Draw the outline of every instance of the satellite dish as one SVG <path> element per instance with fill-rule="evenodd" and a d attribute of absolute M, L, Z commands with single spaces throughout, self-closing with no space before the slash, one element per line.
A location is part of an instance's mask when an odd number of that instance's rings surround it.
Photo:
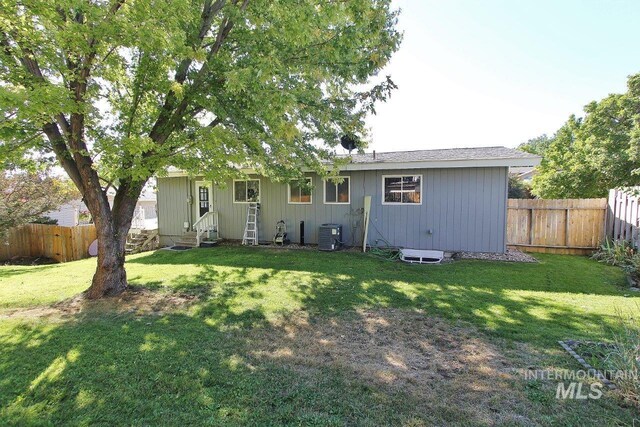
<path fill-rule="evenodd" d="M 358 142 L 354 136 L 350 135 L 345 135 L 341 137 L 341 143 L 342 147 L 349 151 L 349 153 L 353 150 L 357 148 L 357 142 Z"/>

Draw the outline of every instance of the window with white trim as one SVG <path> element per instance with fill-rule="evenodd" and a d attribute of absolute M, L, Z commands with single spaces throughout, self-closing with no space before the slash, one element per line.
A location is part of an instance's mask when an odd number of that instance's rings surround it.
<path fill-rule="evenodd" d="M 312 204 L 312 179 L 309 177 L 298 181 L 294 181 L 288 184 L 288 204 Z"/>
<path fill-rule="evenodd" d="M 260 181 L 256 179 L 249 180 L 234 180 L 233 185 L 233 191 L 234 203 L 255 203 L 259 202 L 260 198 Z"/>
<path fill-rule="evenodd" d="M 350 204 L 350 178 L 347 176 L 337 176 L 325 180 L 324 185 L 324 204 Z"/>
<path fill-rule="evenodd" d="M 421 191 L 421 187 L 422 175 L 398 175 L 396 176 L 383 176 L 383 204 L 422 204 Z"/>

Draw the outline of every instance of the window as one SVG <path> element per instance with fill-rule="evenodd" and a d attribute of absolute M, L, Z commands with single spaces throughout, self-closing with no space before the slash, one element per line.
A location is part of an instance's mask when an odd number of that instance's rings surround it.
<path fill-rule="evenodd" d="M 260 181 L 256 179 L 257 180 L 234 180 L 233 185 L 234 203 L 242 203 L 259 202 L 260 198 Z"/>
<path fill-rule="evenodd" d="M 383 176 L 383 189 L 384 195 L 383 204 L 422 204 L 421 191 L 421 175 L 417 175 L 415 176 Z"/>
<path fill-rule="evenodd" d="M 312 202 L 311 188 L 312 180 L 310 177 L 302 180 L 289 183 L 288 188 L 288 203 L 293 204 L 311 204 Z"/>
<path fill-rule="evenodd" d="M 350 177 L 338 176 L 326 180 L 324 184 L 324 204 L 350 204 Z"/>

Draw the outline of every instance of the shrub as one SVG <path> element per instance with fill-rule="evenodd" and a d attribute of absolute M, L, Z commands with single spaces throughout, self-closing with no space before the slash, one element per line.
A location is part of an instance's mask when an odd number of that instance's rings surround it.
<path fill-rule="evenodd" d="M 635 254 L 634 248 L 629 242 L 623 241 L 613 241 L 609 239 L 602 243 L 599 249 L 592 257 L 597 260 L 613 266 L 617 266 L 626 267 L 630 265 Z"/>
<path fill-rule="evenodd" d="M 640 253 L 636 253 L 629 259 L 627 264 L 623 266 L 623 268 L 627 274 L 631 275 L 634 280 L 640 281 Z"/>

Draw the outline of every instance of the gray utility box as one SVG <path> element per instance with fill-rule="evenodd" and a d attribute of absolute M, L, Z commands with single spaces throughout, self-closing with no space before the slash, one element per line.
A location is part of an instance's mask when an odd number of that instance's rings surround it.
<path fill-rule="evenodd" d="M 342 245 L 342 224 L 323 224 L 319 227 L 318 246 L 318 250 L 329 251 L 334 251 L 339 249 Z"/>

